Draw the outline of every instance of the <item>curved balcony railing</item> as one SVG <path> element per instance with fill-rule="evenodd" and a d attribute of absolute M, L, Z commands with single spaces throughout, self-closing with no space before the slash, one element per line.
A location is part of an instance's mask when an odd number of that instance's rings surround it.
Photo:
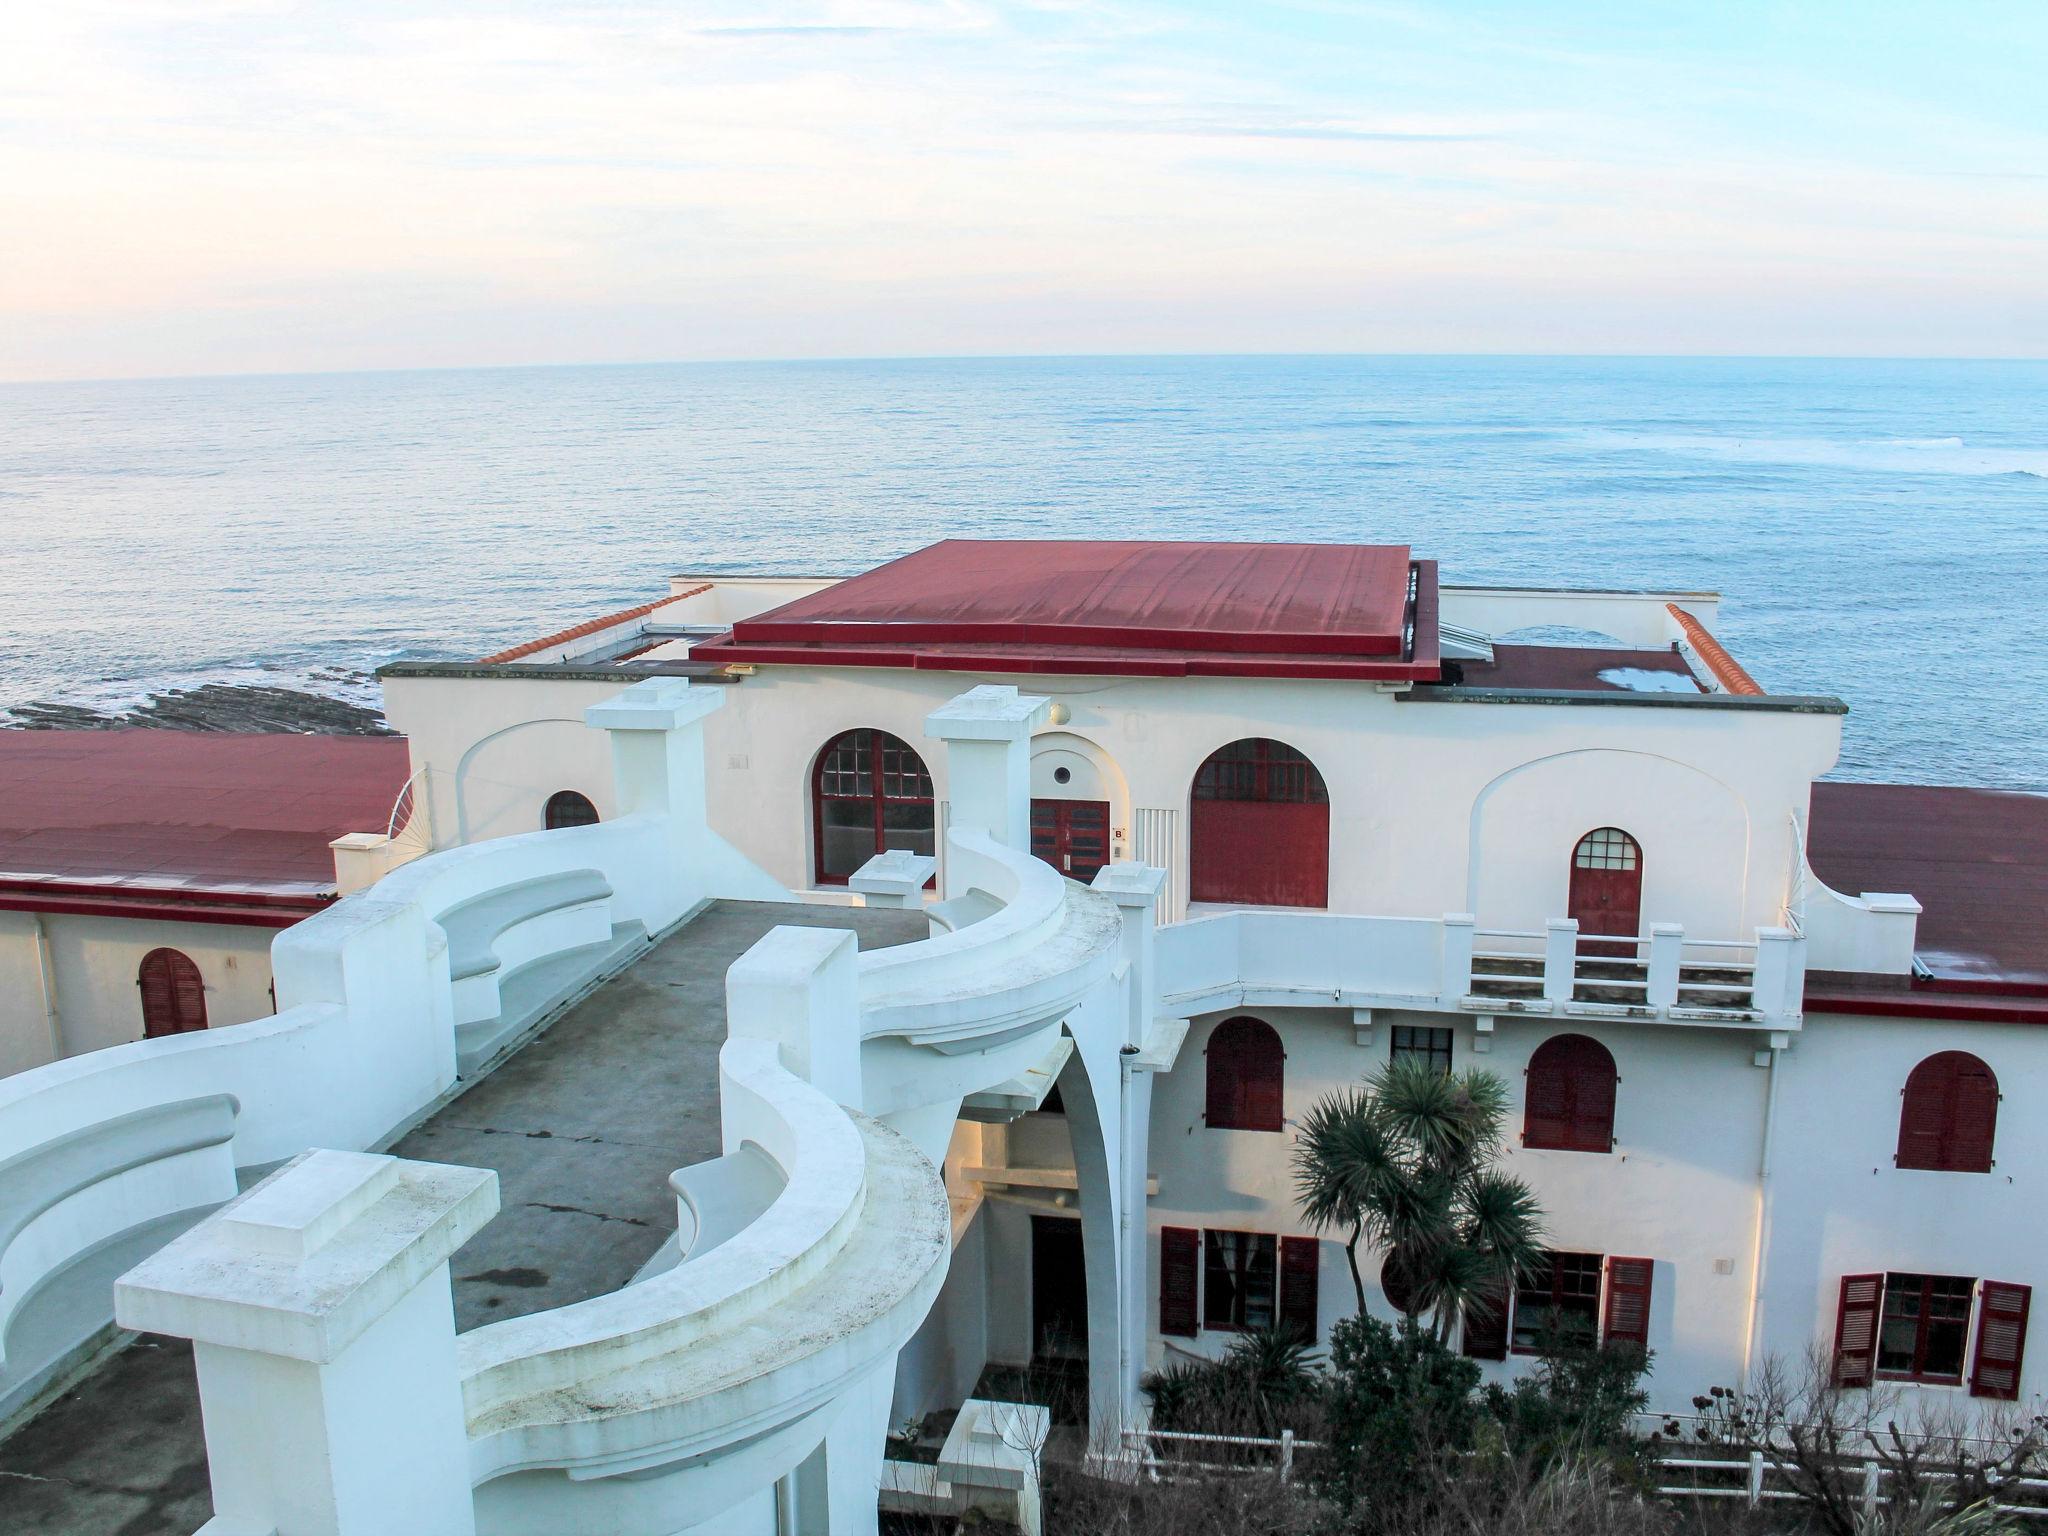
<path fill-rule="evenodd" d="M 619 1458 L 623 1440 L 639 1458 L 662 1453 L 679 1462 L 725 1445 L 748 1443 L 806 1415 L 888 1359 L 921 1320 L 944 1275 L 951 1215 L 939 1174 L 906 1139 L 869 1118 L 839 1106 L 784 1067 L 773 1042 L 735 1039 L 721 1049 L 721 1086 L 729 1125 L 740 1125 L 781 1173 L 785 1185 L 759 1217 L 699 1257 L 619 1291 L 546 1312 L 488 1325 L 459 1337 L 458 1350 L 479 1482 L 525 1466 L 569 1467 Z"/>
<path fill-rule="evenodd" d="M 983 1048 L 1058 1020 L 1110 973 L 1122 920 L 1115 903 L 1067 880 L 1044 861 L 975 830 L 952 829 L 947 832 L 951 882 L 959 889 L 985 897 L 995 910 L 970 925 L 914 943 L 863 953 L 859 959 L 863 1039 L 897 1036 L 950 1053 Z"/>

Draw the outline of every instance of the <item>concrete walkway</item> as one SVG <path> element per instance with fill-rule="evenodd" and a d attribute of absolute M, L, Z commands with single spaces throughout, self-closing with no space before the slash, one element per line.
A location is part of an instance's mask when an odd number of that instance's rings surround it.
<path fill-rule="evenodd" d="M 559 1018 L 551 1027 L 400 1140 L 391 1151 L 408 1158 L 494 1168 L 500 1175 L 501 1211 L 451 1261 L 458 1330 L 620 1289 L 676 1228 L 676 1206 L 666 1181 L 671 1171 L 719 1155 L 716 1054 L 725 1037 L 724 975 L 734 960 L 776 924 L 854 928 L 864 950 L 923 938 L 928 930 L 922 913 L 775 903 L 717 902 Z M 185 1342 L 146 1337 L 125 1348 L 0 1445 L 0 1532 L 39 1532 L 51 1536 L 188 1536 L 212 1515 L 191 1350 Z"/>

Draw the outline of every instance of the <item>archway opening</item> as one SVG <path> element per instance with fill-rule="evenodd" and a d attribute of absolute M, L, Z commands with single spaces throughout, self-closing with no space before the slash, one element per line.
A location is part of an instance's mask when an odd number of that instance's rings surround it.
<path fill-rule="evenodd" d="M 1193 785 L 1190 824 L 1190 897 L 1192 901 L 1303 907 L 1327 907 L 1330 810 L 1324 779 L 1308 757 L 1286 744 L 1263 738 L 1246 738 L 1219 749 L 1200 765 Z"/>

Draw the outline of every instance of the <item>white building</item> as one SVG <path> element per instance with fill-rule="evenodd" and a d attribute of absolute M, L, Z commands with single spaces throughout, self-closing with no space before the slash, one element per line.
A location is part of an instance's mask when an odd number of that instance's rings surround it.
<path fill-rule="evenodd" d="M 269 947 L 277 932 L 329 906 L 340 893 L 381 873 L 391 859 L 332 846 L 337 838 L 385 846 L 410 773 L 405 743 L 392 738 L 126 730 L 0 731 L 0 1075 L 123 1042 L 257 1019 L 274 1012 Z"/>
<path fill-rule="evenodd" d="M 96 1184 L 105 1209 L 22 1258 L 0 1246 L 0 1331 L 12 1264 L 53 1286 L 82 1249 L 192 1209 L 301 1147 L 371 1148 L 597 978 L 630 966 L 707 898 L 930 906 L 931 939 L 861 954 L 814 927 L 774 931 L 732 968 L 721 1065 L 725 1156 L 676 1175 L 679 1231 L 626 1289 L 454 1336 L 440 1275 L 488 1201 L 405 1162 L 301 1164 L 128 1276 L 122 1319 L 199 1340 L 216 1505 L 279 1531 L 378 1529 L 369 1467 L 405 1448 L 407 1473 L 379 1486 L 447 1511 L 434 1530 L 858 1529 L 873 1516 L 884 1424 L 960 1404 L 985 1366 L 1084 1356 L 1098 1432 L 1141 1414 L 1140 1370 L 1271 1319 L 1327 1328 L 1353 1305 L 1340 1247 L 1301 1225 L 1289 1188 L 1293 1124 L 1313 1100 L 1406 1051 L 1502 1074 L 1517 1098 L 1511 1162 L 1545 1205 L 1554 1261 L 1464 1346 L 1505 1374 L 1551 1318 L 1650 1345 L 1659 1408 L 1819 1343 L 1850 1382 L 1878 1376 L 1936 1400 L 2035 1398 L 2048 1383 L 2025 1344 L 2047 1149 L 2020 1106 L 2048 1071 L 2048 801 L 1967 791 L 1828 785 L 1845 709 L 1833 698 L 1765 695 L 1714 639 L 1711 594 L 1446 588 L 1403 548 L 952 543 L 845 581 L 675 577 L 667 597 L 471 664 L 387 668 L 386 695 L 443 848 L 279 941 L 281 1024 L 268 1039 L 148 1042 L 0 1084 L 0 1157 L 47 1163 L 52 1139 L 210 1092 L 239 1094 L 232 1146 L 186 1177 L 147 1162 Z M 360 1402 L 319 1385 L 353 1371 L 350 1342 L 294 1346 L 254 1319 L 290 1313 L 330 1340 L 300 1272 L 325 1263 L 391 1311 L 363 1316 L 382 1377 Z M 346 1446 L 310 1517 L 280 1514 L 278 1444 L 255 1407 L 218 1409 L 210 1359 L 239 1361 L 230 1400 L 297 1417 L 296 1442 Z M 274 1098 L 282 1037 L 334 1068 L 317 1105 Z M 980 1486 L 956 1457 L 953 1493 Z"/>

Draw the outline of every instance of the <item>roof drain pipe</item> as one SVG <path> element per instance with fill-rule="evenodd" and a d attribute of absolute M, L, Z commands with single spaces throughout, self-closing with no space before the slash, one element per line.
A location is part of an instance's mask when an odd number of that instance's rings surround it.
<path fill-rule="evenodd" d="M 66 1055 L 57 996 L 53 954 L 43 914 L 32 912 L 29 916 L 35 945 L 37 970 L 52 1061 L 63 1060 Z"/>
<path fill-rule="evenodd" d="M 1766 1250 L 1770 1238 L 1773 1190 L 1771 1169 L 1778 1090 L 1779 1065 L 1782 1049 L 1774 1036 L 1767 1051 L 1767 1080 L 1759 1171 L 1759 1184 L 1752 1259 L 1751 1308 L 1743 1358 L 1741 1387 L 1745 1393 L 1749 1390 L 1764 1317 L 1764 1286 L 1767 1276 Z"/>

